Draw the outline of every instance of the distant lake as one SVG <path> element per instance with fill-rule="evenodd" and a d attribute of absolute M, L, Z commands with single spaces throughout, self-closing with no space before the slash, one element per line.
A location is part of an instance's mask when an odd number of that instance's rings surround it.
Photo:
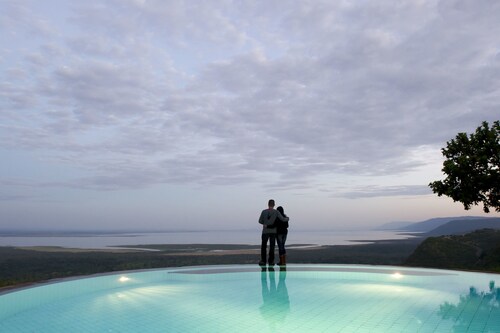
<path fill-rule="evenodd" d="M 54 234 L 0 233 L 0 246 L 54 246 L 78 248 L 103 248 L 115 246 L 125 246 L 132 247 L 136 245 L 160 244 L 237 244 L 256 245 L 260 244 L 261 231 L 257 229 L 250 231 L 207 231 L 171 232 L 117 233 L 60 233 Z M 288 235 L 287 244 L 348 245 L 354 245 L 356 240 L 365 240 L 372 241 L 386 239 L 406 239 L 411 237 L 407 235 L 402 235 L 392 231 L 356 230 L 357 231 L 303 231 L 291 230 Z"/>

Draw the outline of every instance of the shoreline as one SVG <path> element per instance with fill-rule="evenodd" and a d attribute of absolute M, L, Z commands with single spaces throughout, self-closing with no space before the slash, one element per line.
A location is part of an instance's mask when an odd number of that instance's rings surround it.
<path fill-rule="evenodd" d="M 111 246 L 103 248 L 77 248 L 58 246 L 0 246 L 0 248 L 12 248 L 20 250 L 43 252 L 74 253 L 94 252 L 99 253 L 111 253 L 150 252 L 155 252 L 168 250 L 173 251 L 170 255 L 202 255 L 247 254 L 260 253 L 260 245 L 234 244 L 190 243 L 192 244 L 144 244 Z M 306 244 L 291 244 L 286 246 L 287 250 L 314 250 L 331 247 L 355 247 L 373 244 L 394 244 L 412 242 L 421 242 L 423 239 L 416 237 L 401 239 L 365 240 L 363 239 L 349 240 L 350 244 L 334 245 Z"/>
<path fill-rule="evenodd" d="M 86 249 L 102 249 L 123 247 L 133 248 L 138 244 L 144 245 L 155 244 L 191 244 L 195 243 L 214 244 L 227 244 L 260 245 L 261 231 L 256 230 L 241 232 L 227 230 L 219 233 L 214 231 L 170 232 L 162 233 L 145 233 L 132 235 L 116 234 L 64 234 L 0 234 L 0 246 L 25 247 L 35 248 L 44 247 Z M 405 239 L 413 235 L 401 235 L 397 232 L 362 230 L 344 231 L 329 230 L 321 231 L 301 231 L 297 230 L 289 235 L 287 242 L 291 244 L 305 243 L 319 245 L 355 245 L 359 243 L 366 243 L 384 239 Z"/>

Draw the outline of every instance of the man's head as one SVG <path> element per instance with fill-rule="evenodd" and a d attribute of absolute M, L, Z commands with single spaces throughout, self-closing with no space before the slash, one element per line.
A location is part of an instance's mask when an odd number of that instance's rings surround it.
<path fill-rule="evenodd" d="M 268 202 L 269 209 L 270 208 L 274 208 L 275 204 L 275 201 L 272 199 L 271 198 Z"/>

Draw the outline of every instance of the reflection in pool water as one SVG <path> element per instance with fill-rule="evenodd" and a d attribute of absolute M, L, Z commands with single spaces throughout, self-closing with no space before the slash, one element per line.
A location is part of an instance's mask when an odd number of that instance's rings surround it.
<path fill-rule="evenodd" d="M 500 332 L 500 326 L 496 326 L 496 331 L 485 328 L 490 318 L 500 318 L 500 288 L 495 287 L 495 281 L 489 281 L 489 291 L 484 291 L 478 292 L 477 287 L 471 286 L 468 294 L 461 295 L 457 304 L 446 302 L 440 305 L 439 313 L 443 319 L 452 321 L 454 323 L 453 328 L 453 332 Z"/>
<path fill-rule="evenodd" d="M 112 332 L 130 333 L 135 332 L 259 332 L 374 332 L 500 332 L 499 289 L 500 275 L 384 266 L 328 265 L 287 265 L 287 271 L 261 271 L 257 265 L 236 265 L 232 266 L 211 266 L 128 272 L 66 281 L 0 294 L 0 333 L 41 332 L 45 333 Z"/>
<path fill-rule="evenodd" d="M 281 269 L 278 274 L 279 278 L 276 285 L 276 274 L 274 269 L 263 269 L 261 273 L 261 286 L 263 303 L 259 309 L 262 317 L 269 323 L 272 330 L 275 330 L 277 325 L 284 322 L 286 317 L 290 311 L 290 302 L 286 282 L 286 275 L 287 273 L 285 269 Z"/>

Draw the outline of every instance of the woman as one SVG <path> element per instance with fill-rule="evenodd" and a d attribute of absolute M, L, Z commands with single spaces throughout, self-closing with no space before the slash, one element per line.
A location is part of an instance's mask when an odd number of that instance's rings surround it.
<path fill-rule="evenodd" d="M 281 266 L 285 266 L 286 264 L 286 253 L 285 244 L 288 232 L 289 223 L 288 222 L 284 222 L 278 219 L 275 223 L 276 223 L 277 227 L 277 231 L 276 238 L 278 246 L 279 252 L 279 257 L 280 259 L 278 265 Z M 279 206 L 277 209 L 281 214 L 283 217 L 287 217 L 284 212 L 283 206 Z"/>

